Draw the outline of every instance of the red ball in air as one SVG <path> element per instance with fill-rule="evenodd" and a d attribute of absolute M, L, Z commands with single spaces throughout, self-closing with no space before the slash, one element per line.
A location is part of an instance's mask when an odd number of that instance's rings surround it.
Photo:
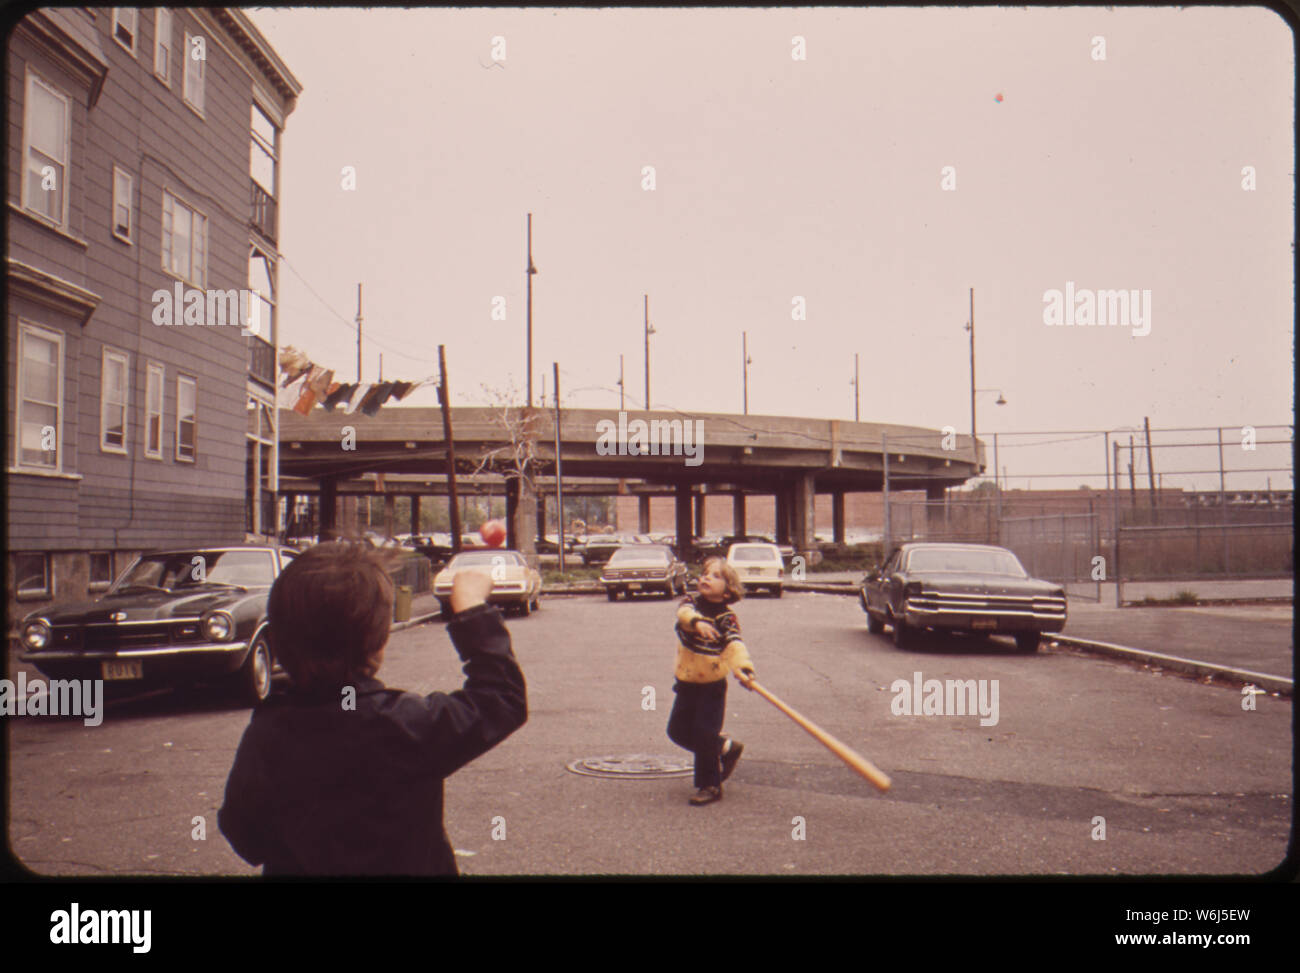
<path fill-rule="evenodd" d="M 501 520 L 491 520 L 484 523 L 479 530 L 480 536 L 486 545 L 490 547 L 499 547 L 503 545 L 507 536 L 507 528 Z"/>

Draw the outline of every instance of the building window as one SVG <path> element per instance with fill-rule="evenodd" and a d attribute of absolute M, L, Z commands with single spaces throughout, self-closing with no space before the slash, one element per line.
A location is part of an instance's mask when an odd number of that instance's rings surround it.
<path fill-rule="evenodd" d="M 204 38 L 191 34 L 187 31 L 185 35 L 183 85 L 183 100 L 201 115 L 204 110 L 204 101 L 206 53 L 206 46 Z"/>
<path fill-rule="evenodd" d="M 136 52 L 136 38 L 138 22 L 138 8 L 113 8 L 113 35 L 115 40 L 135 58 Z"/>
<path fill-rule="evenodd" d="M 197 422 L 196 416 L 197 396 L 197 384 L 195 379 L 185 376 L 178 376 L 177 387 L 176 460 L 190 462 L 195 461 Z"/>
<path fill-rule="evenodd" d="M 155 23 L 154 72 L 156 77 L 166 85 L 170 86 L 172 58 L 172 14 L 169 8 L 160 8 L 156 10 Z"/>
<path fill-rule="evenodd" d="M 126 454 L 129 365 L 129 357 L 125 354 L 105 347 L 103 351 L 103 362 L 101 384 L 101 449 L 106 452 Z"/>
<path fill-rule="evenodd" d="M 93 592 L 107 589 L 113 581 L 112 564 L 113 557 L 112 552 L 90 552 L 89 557 L 90 566 L 89 575 L 89 590 Z"/>
<path fill-rule="evenodd" d="M 162 265 L 164 270 L 201 288 L 206 287 L 206 260 L 208 229 L 208 222 L 205 215 L 187 206 L 169 193 L 163 193 L 162 242 Z"/>
<path fill-rule="evenodd" d="M 133 224 L 132 214 L 133 210 L 133 178 L 131 174 L 115 166 L 113 170 L 113 235 L 124 242 L 131 243 L 133 238 L 132 230 Z"/>
<path fill-rule="evenodd" d="M 22 185 L 22 206 L 27 210 L 54 224 L 62 226 L 67 223 L 68 196 L 67 187 L 70 150 L 70 101 L 66 96 L 29 71 L 26 81 L 26 95 L 24 115 L 24 143 L 25 173 Z"/>
<path fill-rule="evenodd" d="M 249 277 L 249 288 L 257 301 L 257 336 L 271 344 L 275 344 L 275 325 L 276 311 L 274 257 L 259 247 L 253 246 L 250 252 Z"/>
<path fill-rule="evenodd" d="M 61 418 L 62 410 L 64 342 L 61 334 L 20 321 L 19 338 L 16 417 L 18 432 L 17 453 L 15 464 L 16 468 L 61 472 L 62 442 Z"/>
<path fill-rule="evenodd" d="M 12 558 L 16 595 L 19 599 L 28 598 L 48 598 L 52 594 L 50 582 L 49 557 L 44 553 L 13 553 Z"/>
<path fill-rule="evenodd" d="M 147 372 L 144 435 L 144 455 L 149 458 L 162 459 L 163 400 L 165 375 L 163 365 L 149 361 L 146 367 Z"/>

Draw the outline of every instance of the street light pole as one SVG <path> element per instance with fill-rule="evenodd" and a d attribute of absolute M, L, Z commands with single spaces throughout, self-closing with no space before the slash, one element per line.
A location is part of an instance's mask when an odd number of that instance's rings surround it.
<path fill-rule="evenodd" d="M 618 383 L 620 392 L 620 411 L 624 411 L 625 388 L 624 379 L 624 356 L 620 353 L 620 375 Z"/>
<path fill-rule="evenodd" d="M 532 260 L 531 241 L 531 213 L 527 213 L 527 256 L 526 279 L 527 305 L 527 322 L 526 326 L 527 334 L 527 404 L 530 409 L 532 405 L 532 344 L 532 278 L 537 272 Z"/>
<path fill-rule="evenodd" d="M 747 378 L 748 365 L 750 361 L 747 351 L 747 332 L 742 332 L 742 360 L 743 382 L 743 414 L 748 415 Z"/>
<path fill-rule="evenodd" d="M 970 287 L 970 316 L 966 327 L 970 334 L 970 385 L 972 444 L 973 464 L 977 464 L 978 458 L 976 431 L 975 352 L 975 338 L 973 304 L 973 287 Z"/>
<path fill-rule="evenodd" d="M 859 383 L 859 354 L 855 352 L 855 369 L 853 385 L 854 385 L 855 409 L 855 422 L 860 421 L 859 399 L 860 397 L 859 392 L 860 388 Z"/>
<path fill-rule="evenodd" d="M 650 368 L 649 345 L 649 336 L 655 333 L 648 320 L 648 293 L 644 296 L 644 325 L 645 347 L 645 407 L 647 411 L 651 408 L 650 395 Z"/>

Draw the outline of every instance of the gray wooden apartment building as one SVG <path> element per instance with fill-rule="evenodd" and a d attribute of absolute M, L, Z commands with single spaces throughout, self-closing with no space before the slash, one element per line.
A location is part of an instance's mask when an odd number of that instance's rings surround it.
<path fill-rule="evenodd" d="M 235 8 L 65 8 L 34 10 L 12 27 L 7 38 L 6 384 L 6 575 L 8 622 L 45 603 L 83 598 L 103 590 L 139 551 L 155 547 L 238 542 L 276 533 L 276 305 L 281 133 L 302 87 L 247 17 Z M 174 308 L 176 326 L 160 325 L 158 290 L 176 296 L 203 298 L 203 324 L 184 324 L 183 306 Z M 256 326 L 210 323 L 225 306 L 207 295 L 240 290 Z"/>

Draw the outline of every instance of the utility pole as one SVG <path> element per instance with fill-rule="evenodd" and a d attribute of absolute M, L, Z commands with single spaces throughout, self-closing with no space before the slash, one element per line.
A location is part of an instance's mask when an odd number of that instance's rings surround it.
<path fill-rule="evenodd" d="M 565 569 L 564 538 L 564 518 L 562 484 L 561 434 L 560 389 L 558 363 L 553 361 L 553 379 L 555 399 L 555 448 L 557 515 L 557 542 L 559 565 L 559 570 L 562 576 Z"/>
<path fill-rule="evenodd" d="M 1134 438 L 1131 434 L 1129 446 L 1130 454 L 1128 467 L 1130 491 L 1130 508 L 1136 507 L 1135 477 L 1134 464 Z"/>
<path fill-rule="evenodd" d="M 891 524 L 888 451 L 886 434 L 882 433 L 881 439 L 882 447 L 883 481 L 882 491 L 883 517 L 883 528 L 882 565 L 891 552 Z"/>
<path fill-rule="evenodd" d="M 854 384 L 855 412 L 855 422 L 860 421 L 859 398 L 860 400 L 859 371 L 859 354 L 855 352 L 855 368 L 853 386 Z"/>
<path fill-rule="evenodd" d="M 440 381 L 438 393 L 441 406 L 446 454 L 446 473 L 448 481 L 449 513 L 453 553 L 461 552 L 461 522 L 457 491 L 454 444 L 450 413 L 450 396 L 445 359 L 445 346 L 440 344 L 438 349 L 440 373 Z"/>
<path fill-rule="evenodd" d="M 1150 435 L 1149 417 L 1144 417 L 1144 426 L 1148 463 L 1149 485 L 1151 506 L 1154 512 L 1157 506 L 1156 483 L 1153 461 L 1152 447 Z"/>
<path fill-rule="evenodd" d="M 357 382 L 361 383 L 362 372 L 362 283 L 358 283 L 358 295 L 357 304 L 358 308 L 356 321 L 357 325 Z"/>
<path fill-rule="evenodd" d="M 742 359 L 743 381 L 743 414 L 748 415 L 747 394 L 747 378 L 748 364 L 751 362 L 747 352 L 747 332 L 742 332 Z"/>
<path fill-rule="evenodd" d="M 650 391 L 650 367 L 649 344 L 649 336 L 655 332 L 651 327 L 648 320 L 648 293 L 644 296 L 644 324 L 645 346 L 645 408 L 648 412 L 651 408 Z"/>
<path fill-rule="evenodd" d="M 625 397 L 624 368 L 624 356 L 620 353 L 620 373 L 618 382 L 620 398 L 620 412 L 625 411 Z"/>
<path fill-rule="evenodd" d="M 532 278 L 537 272 L 533 263 L 531 245 L 531 213 L 527 213 L 527 256 L 526 279 L 527 307 L 526 313 L 527 347 L 527 407 L 532 407 Z"/>
<path fill-rule="evenodd" d="M 383 356 L 382 351 L 379 355 L 379 364 L 378 381 L 382 383 L 383 379 Z"/>
<path fill-rule="evenodd" d="M 975 360 L 975 335 L 973 305 L 973 287 L 970 287 L 970 317 L 968 323 L 968 328 L 970 335 L 970 383 L 971 417 L 973 464 L 978 464 L 978 452 L 976 436 L 976 401 Z"/>

